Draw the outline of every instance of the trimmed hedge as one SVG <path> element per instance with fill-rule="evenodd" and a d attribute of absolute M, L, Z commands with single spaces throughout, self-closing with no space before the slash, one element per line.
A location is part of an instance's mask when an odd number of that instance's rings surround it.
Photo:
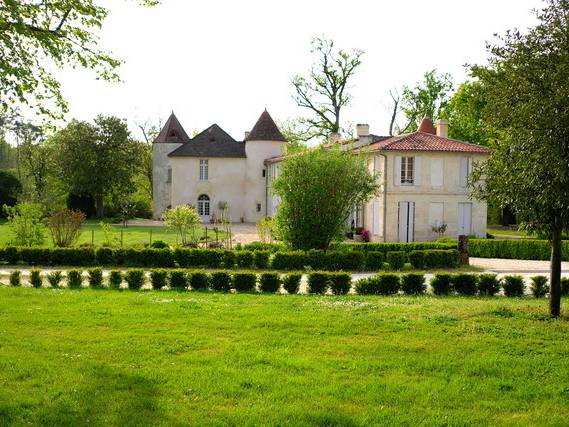
<path fill-rule="evenodd" d="M 471 296 L 476 295 L 478 290 L 477 283 L 478 278 L 475 274 L 462 273 L 452 275 L 451 283 L 454 291 L 460 295 L 466 295 Z"/>
<path fill-rule="evenodd" d="M 500 292 L 501 288 L 501 281 L 498 279 L 496 274 L 480 274 L 478 277 L 478 288 L 480 295 L 493 296 Z"/>
<path fill-rule="evenodd" d="M 343 272 L 334 272 L 330 273 L 326 273 L 329 275 L 329 285 L 330 289 L 334 295 L 344 295 L 348 293 L 351 288 L 352 283 L 351 274 Z"/>
<path fill-rule="evenodd" d="M 60 271 L 52 271 L 46 274 L 46 276 L 47 280 L 51 287 L 56 288 L 60 287 L 63 277 L 62 272 Z"/>
<path fill-rule="evenodd" d="M 31 269 L 30 272 L 30 284 L 35 288 L 40 288 L 42 285 L 42 277 L 41 270 L 37 269 Z"/>
<path fill-rule="evenodd" d="M 425 276 L 422 274 L 410 273 L 408 274 L 403 274 L 401 278 L 401 287 L 402 291 L 406 294 L 413 295 L 420 295 L 426 292 Z"/>
<path fill-rule="evenodd" d="M 309 294 L 325 294 L 328 289 L 329 285 L 329 280 L 330 280 L 329 276 L 327 272 L 321 271 L 313 272 L 308 274 L 307 284 L 308 284 L 307 290 Z"/>
<path fill-rule="evenodd" d="M 153 289 L 158 290 L 162 289 L 163 288 L 167 285 L 168 277 L 168 271 L 163 269 L 155 269 L 150 271 L 150 281 Z"/>
<path fill-rule="evenodd" d="M 298 293 L 302 276 L 302 274 L 293 272 L 294 273 L 289 273 L 285 274 L 282 278 L 283 288 L 290 294 L 294 294 Z"/>
<path fill-rule="evenodd" d="M 67 281 L 68 287 L 72 289 L 81 287 L 83 281 L 82 272 L 79 270 L 72 269 L 74 270 L 69 270 L 67 273 Z"/>
<path fill-rule="evenodd" d="M 228 292 L 231 288 L 231 276 L 229 273 L 222 271 L 218 271 L 211 273 L 210 280 L 210 285 L 211 289 L 215 291 L 219 291 Z"/>
<path fill-rule="evenodd" d="M 280 276 L 278 272 L 265 272 L 260 275 L 259 280 L 259 288 L 261 292 L 274 293 L 278 292 L 281 284 L 281 280 Z"/>
<path fill-rule="evenodd" d="M 503 286 L 504 294 L 508 297 L 518 297 L 523 296 L 525 288 L 524 281 L 523 277 L 519 275 L 511 275 L 507 276 L 504 276 L 503 281 Z"/>
<path fill-rule="evenodd" d="M 452 289 L 452 275 L 447 273 L 436 273 L 432 279 L 430 283 L 432 290 L 435 295 L 447 295 L 451 293 Z"/>
<path fill-rule="evenodd" d="M 102 287 L 103 279 L 103 272 L 102 268 L 92 268 L 88 270 L 88 278 L 89 286 L 93 288 L 98 288 Z"/>
<path fill-rule="evenodd" d="M 9 282 L 10 286 L 18 287 L 21 286 L 21 271 L 17 270 L 15 270 L 11 272 L 9 276 Z"/>
<path fill-rule="evenodd" d="M 249 292 L 254 290 L 256 285 L 257 277 L 256 273 L 248 272 L 237 272 L 233 274 L 232 281 L 233 288 L 238 292 Z"/>
<path fill-rule="evenodd" d="M 174 270 L 170 271 L 169 284 L 171 289 L 186 289 L 188 285 L 188 279 L 185 270 L 179 269 Z"/>
<path fill-rule="evenodd" d="M 144 270 L 140 269 L 130 269 L 125 273 L 124 278 L 128 285 L 129 289 L 137 290 L 142 288 L 145 282 L 145 277 Z"/>
<path fill-rule="evenodd" d="M 532 293 L 534 297 L 539 298 L 545 297 L 549 290 L 548 277 L 539 275 L 541 276 L 534 276 L 530 278 L 532 282 L 530 288 Z"/>
<path fill-rule="evenodd" d="M 210 275 L 203 271 L 194 271 L 189 274 L 189 284 L 193 290 L 204 290 L 209 288 L 210 284 Z"/>
<path fill-rule="evenodd" d="M 470 239 L 469 246 L 470 256 L 476 257 L 489 258 L 519 259 L 530 260 L 549 260 L 551 255 L 551 248 L 549 242 L 545 240 L 523 239 Z M 565 262 L 569 260 L 569 241 L 562 241 L 562 258 Z"/>
<path fill-rule="evenodd" d="M 407 261 L 407 254 L 403 251 L 390 251 L 386 253 L 386 260 L 390 267 L 396 270 L 401 270 Z"/>
<path fill-rule="evenodd" d="M 121 271 L 117 270 L 111 270 L 109 274 L 109 287 L 112 289 L 119 289 L 122 283 L 123 277 L 123 275 Z"/>
<path fill-rule="evenodd" d="M 569 296 L 569 277 L 565 277 L 567 278 L 561 278 L 561 295 L 565 296 Z"/>
<path fill-rule="evenodd" d="M 400 289 L 400 279 L 397 274 L 387 273 L 382 273 L 372 277 L 361 279 L 356 283 L 356 293 L 364 295 L 392 295 L 398 293 Z"/>

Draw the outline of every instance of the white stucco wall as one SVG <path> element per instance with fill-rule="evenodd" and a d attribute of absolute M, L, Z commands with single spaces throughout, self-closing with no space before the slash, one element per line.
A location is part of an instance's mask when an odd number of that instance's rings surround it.
<path fill-rule="evenodd" d="M 178 143 L 154 143 L 152 149 L 153 147 L 153 219 L 160 219 L 163 213 L 171 203 L 171 185 L 168 181 L 168 170 L 170 167 L 170 159 L 167 155 L 183 144 Z"/>

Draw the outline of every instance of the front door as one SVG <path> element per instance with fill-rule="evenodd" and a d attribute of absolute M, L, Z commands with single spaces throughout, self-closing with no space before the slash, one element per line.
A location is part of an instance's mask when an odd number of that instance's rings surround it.
<path fill-rule="evenodd" d="M 210 200 L 209 196 L 203 194 L 198 197 L 197 209 L 203 223 L 208 222 L 209 222 L 210 218 Z"/>
<path fill-rule="evenodd" d="M 472 203 L 458 203 L 458 235 L 465 235 L 467 236 L 471 234 L 472 210 Z"/>
<path fill-rule="evenodd" d="M 399 242 L 414 242 L 414 231 L 415 209 L 415 202 L 399 202 L 398 207 L 399 212 L 398 215 L 398 234 Z"/>

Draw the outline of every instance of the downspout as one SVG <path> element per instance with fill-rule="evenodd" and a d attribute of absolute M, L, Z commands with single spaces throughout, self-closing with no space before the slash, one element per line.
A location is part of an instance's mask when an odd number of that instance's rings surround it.
<path fill-rule="evenodd" d="M 384 158 L 383 173 L 384 171 L 383 197 L 384 201 L 383 212 L 383 241 L 386 242 L 386 226 L 387 210 L 386 212 L 387 206 L 387 199 L 386 201 L 387 193 L 387 157 L 386 155 L 379 152 L 377 153 Z"/>
<path fill-rule="evenodd" d="M 269 200 L 268 193 L 269 173 L 269 167 L 268 163 L 264 160 L 265 174 L 265 217 L 268 217 L 268 198 Z"/>

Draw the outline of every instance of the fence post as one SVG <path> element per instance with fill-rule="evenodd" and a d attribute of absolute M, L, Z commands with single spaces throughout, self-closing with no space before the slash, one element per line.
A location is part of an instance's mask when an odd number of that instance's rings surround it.
<path fill-rule="evenodd" d="M 91 245 L 94 246 L 94 229 L 92 229 L 91 232 Z"/>
<path fill-rule="evenodd" d="M 152 245 L 152 229 L 150 229 L 150 233 L 149 244 Z"/>
<path fill-rule="evenodd" d="M 123 230 L 121 227 L 121 248 L 123 248 Z"/>
<path fill-rule="evenodd" d="M 465 235 L 460 235 L 459 234 L 458 239 L 459 264 L 462 265 L 469 265 L 469 236 Z"/>

